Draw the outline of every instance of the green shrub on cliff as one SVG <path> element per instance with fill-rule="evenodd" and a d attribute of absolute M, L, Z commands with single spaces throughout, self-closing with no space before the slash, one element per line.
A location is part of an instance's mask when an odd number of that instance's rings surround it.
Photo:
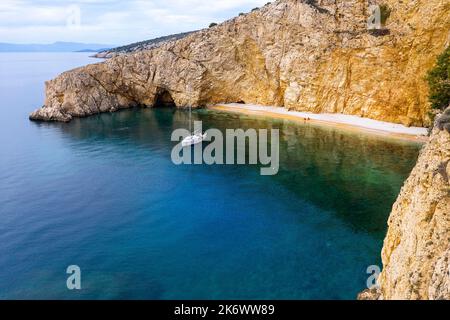
<path fill-rule="evenodd" d="M 391 9 L 388 5 L 384 4 L 383 4 L 381 5 L 380 6 L 380 21 L 383 26 L 385 25 L 387 21 L 390 16 L 392 10 Z"/>
<path fill-rule="evenodd" d="M 450 45 L 444 51 L 437 59 L 435 67 L 428 72 L 427 79 L 429 85 L 430 93 L 429 99 L 433 109 L 444 110 L 448 106 L 450 102 Z"/>

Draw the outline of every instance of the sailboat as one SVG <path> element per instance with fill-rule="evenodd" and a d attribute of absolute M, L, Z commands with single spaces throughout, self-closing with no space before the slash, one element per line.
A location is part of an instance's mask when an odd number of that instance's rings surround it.
<path fill-rule="evenodd" d="M 192 134 L 184 138 L 182 142 L 182 146 L 185 147 L 193 145 L 200 143 L 205 139 L 206 139 L 207 135 L 205 132 L 204 134 L 200 131 L 198 131 L 192 132 L 192 108 L 193 107 L 189 106 L 189 132 Z"/>

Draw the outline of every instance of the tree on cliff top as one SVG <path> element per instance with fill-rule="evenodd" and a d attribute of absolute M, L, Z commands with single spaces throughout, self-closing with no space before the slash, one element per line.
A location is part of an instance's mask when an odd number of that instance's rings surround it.
<path fill-rule="evenodd" d="M 436 66 L 428 72 L 427 79 L 429 86 L 430 90 L 430 94 L 429 99 L 433 108 L 443 110 L 449 105 L 450 101 L 450 45 L 444 51 L 437 59 Z"/>

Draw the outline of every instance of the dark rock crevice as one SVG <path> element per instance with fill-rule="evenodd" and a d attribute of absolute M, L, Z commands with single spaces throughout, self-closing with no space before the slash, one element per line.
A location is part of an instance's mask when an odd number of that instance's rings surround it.
<path fill-rule="evenodd" d="M 173 98 L 169 91 L 165 89 L 160 89 L 156 96 L 155 97 L 155 101 L 153 107 L 156 108 L 176 108 L 177 106 L 175 103 Z"/>

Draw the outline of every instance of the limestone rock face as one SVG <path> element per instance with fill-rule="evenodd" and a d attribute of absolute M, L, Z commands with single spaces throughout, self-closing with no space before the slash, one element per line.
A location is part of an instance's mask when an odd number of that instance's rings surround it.
<path fill-rule="evenodd" d="M 380 290 L 368 290 L 359 296 L 360 299 L 450 299 L 450 132 L 436 125 L 430 140 L 421 152 L 418 162 L 412 172 L 401 191 L 400 195 L 393 207 L 389 220 L 389 229 L 385 239 L 382 254 L 384 268 L 379 278 Z M 450 107 L 446 113 L 450 115 Z"/>
<path fill-rule="evenodd" d="M 449 41 L 450 19 L 450 3 L 446 0 L 410 0 L 400 2 L 396 0 L 279 0 L 250 13 L 230 20 L 214 27 L 196 32 L 182 39 L 166 43 L 156 48 L 115 57 L 105 62 L 76 69 L 65 73 L 47 83 L 45 106 L 31 114 L 30 119 L 64 121 L 100 112 L 113 111 L 138 105 L 153 106 L 160 95 L 170 95 L 177 107 L 193 106 L 199 107 L 217 103 L 241 102 L 280 106 L 302 111 L 354 114 L 379 120 L 419 126 L 428 124 L 427 88 L 424 77 Z M 385 3 L 392 9 L 383 32 L 367 31 L 368 4 Z"/>

